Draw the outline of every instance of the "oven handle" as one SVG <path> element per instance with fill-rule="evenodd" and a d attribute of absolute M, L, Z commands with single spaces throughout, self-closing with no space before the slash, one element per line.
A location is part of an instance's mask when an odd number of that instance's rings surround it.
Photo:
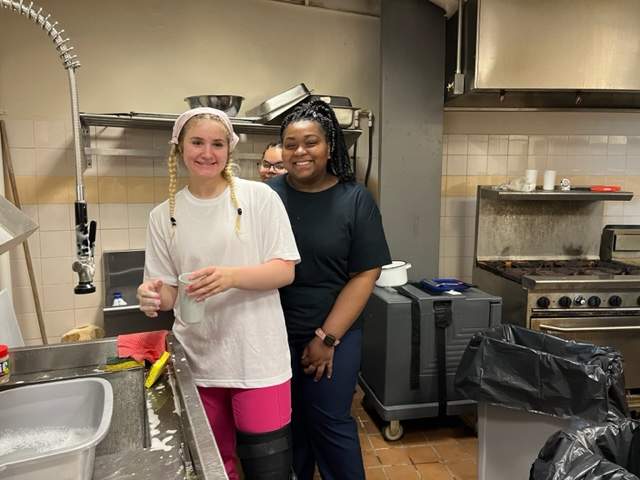
<path fill-rule="evenodd" d="M 539 324 L 540 330 L 545 330 L 565 333 L 580 332 L 587 332 L 592 331 L 596 332 L 619 331 L 636 331 L 640 330 L 640 326 L 622 326 L 600 327 L 576 327 L 572 328 L 568 327 L 560 327 L 542 324 Z"/>

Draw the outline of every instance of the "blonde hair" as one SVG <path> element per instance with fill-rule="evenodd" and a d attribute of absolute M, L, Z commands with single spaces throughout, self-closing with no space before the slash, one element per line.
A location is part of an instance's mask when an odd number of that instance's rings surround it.
<path fill-rule="evenodd" d="M 195 116 L 187 122 L 180 133 L 178 145 L 172 143 L 167 161 L 169 178 L 168 190 L 169 198 L 169 214 L 173 232 L 177 225 L 175 214 L 178 165 L 178 159 L 181 155 L 180 145 L 182 144 L 184 137 L 184 133 L 193 119 L 208 119 L 216 121 L 224 128 L 228 136 L 228 145 L 230 144 L 231 134 L 226 127 L 216 116 L 209 114 L 204 114 Z M 235 165 L 229 151 L 228 159 L 225 167 L 221 173 L 222 177 L 229 185 L 231 202 L 237 212 L 235 227 L 236 234 L 240 233 L 240 222 L 242 211 L 237 196 L 234 174 Z"/>

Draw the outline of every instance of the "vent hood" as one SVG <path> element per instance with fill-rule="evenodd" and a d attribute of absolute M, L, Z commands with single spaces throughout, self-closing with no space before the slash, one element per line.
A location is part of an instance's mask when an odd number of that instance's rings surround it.
<path fill-rule="evenodd" d="M 640 30 L 637 23 L 640 18 L 640 0 L 467 0 L 462 11 L 462 54 L 458 63 L 456 53 L 458 38 L 458 13 L 447 21 L 447 80 L 450 84 L 446 91 L 446 106 L 527 107 L 565 107 L 576 108 L 595 107 L 640 108 Z M 464 76 L 464 94 L 453 95 L 453 84 L 457 63 L 461 65 Z"/>

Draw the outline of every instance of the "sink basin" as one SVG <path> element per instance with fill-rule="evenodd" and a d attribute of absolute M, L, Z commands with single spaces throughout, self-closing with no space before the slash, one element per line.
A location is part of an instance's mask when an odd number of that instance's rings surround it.
<path fill-rule="evenodd" d="M 87 480 L 92 479 L 96 445 L 106 436 L 111 422 L 113 406 L 113 391 L 109 382 L 100 378 L 80 378 L 69 380 L 24 386 L 0 392 L 0 478 L 10 478 L 14 480 L 48 480 L 52 478 Z"/>
<path fill-rule="evenodd" d="M 219 453 L 205 414 L 182 346 L 171 334 L 167 338 L 167 348 L 172 355 L 166 371 L 151 389 L 144 389 L 145 367 L 136 367 L 125 370 L 115 370 L 107 366 L 110 359 L 117 356 L 117 338 L 111 338 L 85 342 L 59 344 L 44 346 L 15 348 L 11 350 L 12 369 L 10 381 L 0 386 L 0 396 L 30 388 L 60 385 L 72 379 L 97 380 L 109 382 L 113 391 L 113 414 L 108 432 L 96 446 L 91 480 L 137 479 L 190 480 L 215 480 L 227 478 Z M 47 395 L 42 395 L 39 408 L 48 417 L 56 418 L 59 409 L 50 403 Z M 46 480 L 78 480 L 80 476 L 48 475 Z M 4 432 L 4 419 L 0 417 L 0 449 Z M 0 480 L 22 478 L 0 472 Z"/>

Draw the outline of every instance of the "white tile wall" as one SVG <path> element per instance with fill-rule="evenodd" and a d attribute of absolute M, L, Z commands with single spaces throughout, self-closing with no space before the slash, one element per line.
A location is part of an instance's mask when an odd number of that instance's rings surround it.
<path fill-rule="evenodd" d="M 126 176 L 154 176 L 154 161 L 148 158 L 144 157 L 126 157 Z M 166 166 L 166 159 L 159 159 L 163 162 Z"/>
<path fill-rule="evenodd" d="M 129 223 L 128 214 L 129 210 L 127 204 L 122 203 L 118 204 L 99 204 L 100 218 L 100 226 L 101 230 L 116 229 L 124 229 L 129 227 Z"/>
<path fill-rule="evenodd" d="M 30 148 L 35 147 L 34 123 L 32 120 L 12 119 L 6 119 L 5 124 L 8 138 L 10 139 L 10 146 L 13 148 Z"/>
<path fill-rule="evenodd" d="M 30 280 L 26 261 L 23 256 L 21 259 L 11 258 L 10 263 L 12 286 L 15 287 L 30 287 Z M 37 285 L 42 283 L 42 278 L 41 259 L 37 258 L 32 258 L 32 265 Z"/>
<path fill-rule="evenodd" d="M 39 233 L 40 239 L 40 249 L 42 258 L 61 257 L 69 257 L 75 255 L 75 234 L 69 230 L 65 230 L 63 231 L 43 231 Z M 33 256 L 37 255 L 33 252 L 31 252 Z"/>
<path fill-rule="evenodd" d="M 68 150 L 64 149 L 44 148 L 39 148 L 35 150 L 36 162 L 36 175 L 41 176 L 70 176 L 75 174 L 74 165 L 71 154 Z"/>
<path fill-rule="evenodd" d="M 36 176 L 36 150 L 32 148 L 10 148 L 10 153 L 15 175 L 20 176 Z"/>
<path fill-rule="evenodd" d="M 154 206 L 153 204 L 148 204 L 127 204 L 127 210 L 128 224 L 129 228 L 146 228 L 150 212 Z"/>
<path fill-rule="evenodd" d="M 127 176 L 127 161 L 126 157 L 110 156 L 98 156 L 96 161 L 97 175 L 100 176 Z M 122 146 L 113 148 L 126 148 Z"/>
<path fill-rule="evenodd" d="M 59 231 L 69 231 L 71 228 L 70 212 L 71 206 L 70 204 L 37 204 L 39 221 L 40 232 Z"/>
<path fill-rule="evenodd" d="M 40 147 L 64 149 L 70 148 L 72 144 L 71 127 L 70 122 L 36 120 L 34 123 L 34 139 L 36 147 Z"/>
<path fill-rule="evenodd" d="M 508 155 L 509 139 L 508 135 L 489 135 L 488 154 L 499 155 Z"/>
<path fill-rule="evenodd" d="M 109 230 L 103 229 L 101 232 L 101 242 L 102 251 L 124 250 L 129 249 L 129 230 L 128 229 L 113 229 Z"/>
<path fill-rule="evenodd" d="M 457 184 L 462 176 L 506 176 L 512 178 L 523 175 L 526 169 L 538 169 L 538 184 L 542 183 L 543 173 L 546 169 L 556 170 L 558 180 L 563 177 L 576 177 L 579 181 L 586 176 L 592 176 L 590 182 L 609 183 L 622 183 L 627 177 L 632 185 L 640 185 L 640 136 L 610 135 L 565 135 L 561 133 L 528 135 L 516 134 L 488 134 L 461 133 L 459 128 L 455 133 L 449 132 L 443 136 L 443 175 L 454 176 Z M 460 194 L 460 190 L 450 196 L 445 192 L 442 199 L 440 230 L 440 276 L 456 276 L 465 280 L 470 280 L 475 238 L 475 198 L 467 187 L 466 196 Z M 629 202 L 608 202 L 605 206 L 603 224 L 612 223 L 640 224 L 640 198 Z"/>
<path fill-rule="evenodd" d="M 71 256 L 67 257 L 60 257 L 44 258 L 40 259 L 42 271 L 41 275 L 42 279 L 41 283 L 43 286 L 54 285 L 62 285 L 71 286 L 74 281 L 74 273 L 71 268 L 73 260 Z"/>
<path fill-rule="evenodd" d="M 129 231 L 129 248 L 134 249 L 141 249 L 145 248 L 146 238 L 146 228 L 130 228 Z"/>

